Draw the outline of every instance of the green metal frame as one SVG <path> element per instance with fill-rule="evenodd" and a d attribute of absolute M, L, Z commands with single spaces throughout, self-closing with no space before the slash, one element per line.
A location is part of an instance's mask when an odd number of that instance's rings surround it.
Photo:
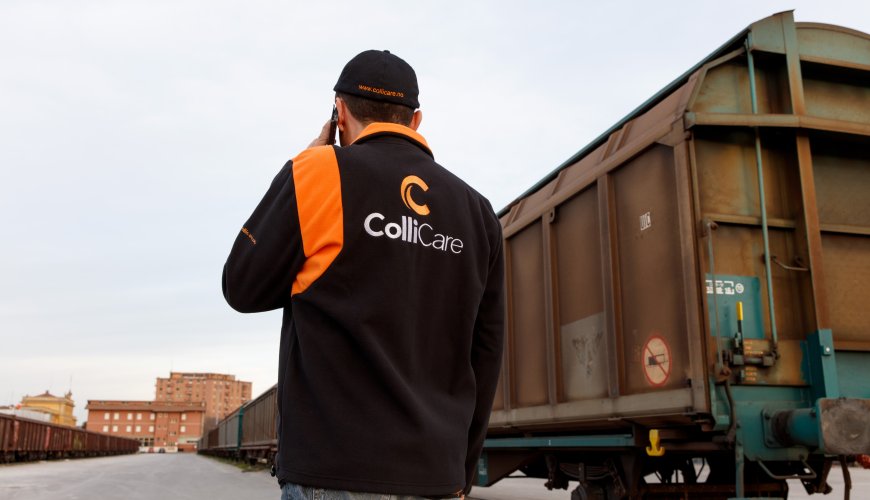
<path fill-rule="evenodd" d="M 237 454 L 241 449 L 243 426 L 243 419 L 245 411 L 245 407 L 244 405 L 239 408 L 237 420 L 238 420 L 237 443 L 235 449 Z"/>
<path fill-rule="evenodd" d="M 586 449 L 605 448 L 617 449 L 635 447 L 636 443 L 634 436 L 628 432 L 624 434 L 600 434 L 544 437 L 508 438 L 491 438 L 485 440 L 483 450 L 477 464 L 477 485 L 483 486 L 489 483 L 489 461 L 487 450 L 522 450 L 588 448 Z"/>
<path fill-rule="evenodd" d="M 794 410 L 798 421 L 794 430 L 800 432 L 798 441 L 809 444 L 820 442 L 818 422 L 812 414 L 820 412 L 818 407 L 820 399 L 841 397 L 832 333 L 829 329 L 811 333 L 802 344 L 804 356 L 804 377 L 810 385 L 803 387 L 753 385 L 739 385 L 731 387 L 737 420 L 737 429 L 742 438 L 745 456 L 751 460 L 778 461 L 784 460 L 797 461 L 806 459 L 812 451 L 806 446 L 785 447 L 777 443 L 771 427 L 771 419 L 776 412 Z M 715 429 L 723 432 L 731 427 L 729 402 L 724 388 L 711 383 L 711 401 L 716 422 Z M 853 397 L 861 395 L 848 395 Z"/>
<path fill-rule="evenodd" d="M 529 448 L 592 448 L 605 447 L 622 448 L 635 446 L 634 436 L 630 434 L 617 434 L 613 435 L 584 435 L 549 437 L 509 438 L 502 438 L 486 439 L 484 443 L 484 449 L 497 449 L 512 448 L 516 449 Z"/>

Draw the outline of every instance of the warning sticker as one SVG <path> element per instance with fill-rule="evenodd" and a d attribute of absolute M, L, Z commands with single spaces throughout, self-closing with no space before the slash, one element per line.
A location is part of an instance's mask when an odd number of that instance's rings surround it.
<path fill-rule="evenodd" d="M 642 357 L 644 373 L 649 383 L 656 387 L 662 385 L 668 380 L 671 369 L 671 354 L 668 346 L 664 339 L 657 335 L 653 335 L 644 345 L 642 353 Z"/>
<path fill-rule="evenodd" d="M 715 289 L 713 280 L 705 280 L 706 286 L 706 292 L 709 296 L 713 294 L 720 295 L 728 295 L 743 294 L 745 290 L 744 284 L 730 280 L 715 280 Z"/>

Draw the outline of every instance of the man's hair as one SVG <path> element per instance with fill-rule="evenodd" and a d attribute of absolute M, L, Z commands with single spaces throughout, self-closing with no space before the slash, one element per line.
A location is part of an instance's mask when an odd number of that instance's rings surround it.
<path fill-rule="evenodd" d="M 352 115 L 363 124 L 375 122 L 387 122 L 400 124 L 406 126 L 410 124 L 414 113 L 413 109 L 404 105 L 372 100 L 357 96 L 339 92 L 335 95 L 341 98 L 346 104 Z"/>

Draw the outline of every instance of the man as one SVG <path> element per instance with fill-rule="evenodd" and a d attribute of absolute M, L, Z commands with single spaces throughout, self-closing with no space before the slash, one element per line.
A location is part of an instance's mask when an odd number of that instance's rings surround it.
<path fill-rule="evenodd" d="M 421 120 L 415 71 L 403 60 L 385 50 L 359 53 L 345 66 L 335 87 L 341 148 L 327 144 L 328 122 L 312 145 L 283 167 L 238 236 L 224 268 L 223 288 L 226 301 L 239 312 L 257 312 L 280 308 L 284 310 L 279 358 L 277 475 L 285 498 L 383 498 L 374 494 L 421 497 L 457 497 L 470 490 L 485 433 L 497 382 L 503 342 L 503 251 L 500 224 L 486 199 L 435 162 L 425 139 L 416 132 Z"/>

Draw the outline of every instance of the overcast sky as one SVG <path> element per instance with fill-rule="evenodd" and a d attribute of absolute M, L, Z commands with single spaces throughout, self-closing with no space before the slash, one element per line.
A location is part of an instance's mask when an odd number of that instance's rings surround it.
<path fill-rule="evenodd" d="M 220 288 L 221 269 L 233 239 L 279 168 L 314 138 L 331 110 L 332 88 L 346 60 L 365 49 L 390 49 L 417 69 L 424 120 L 420 129 L 439 160 L 501 208 L 652 95 L 755 20 L 794 8 L 796 20 L 835 23 L 870 33 L 870 3 L 863 1 L 589 1 L 559 2 L 466 1 L 294 2 L 1 0 L 0 11 L 0 404 L 17 403 L 24 394 L 72 391 L 80 424 L 87 399 L 153 399 L 155 378 L 176 371 L 226 372 L 252 383 L 255 396 L 276 382 L 280 312 L 242 316 L 225 305 Z"/>

